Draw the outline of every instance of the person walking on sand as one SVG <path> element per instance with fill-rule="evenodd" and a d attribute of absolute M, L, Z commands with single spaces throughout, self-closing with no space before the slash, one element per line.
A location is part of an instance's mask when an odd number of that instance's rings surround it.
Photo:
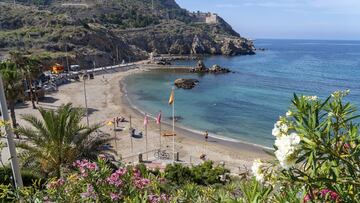
<path fill-rule="evenodd" d="M 204 135 L 206 143 L 208 140 L 208 131 L 205 131 Z"/>

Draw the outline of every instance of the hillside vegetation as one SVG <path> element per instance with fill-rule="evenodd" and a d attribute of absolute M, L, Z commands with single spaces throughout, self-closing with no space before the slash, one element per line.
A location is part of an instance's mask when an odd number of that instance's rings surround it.
<path fill-rule="evenodd" d="M 71 63 L 79 63 L 86 67 L 96 61 L 96 65 L 107 65 L 124 61 L 132 61 L 147 58 L 150 52 L 161 54 L 221 54 L 225 55 L 254 54 L 252 42 L 242 37 L 237 33 L 222 19 L 218 16 L 217 23 L 206 23 L 200 16 L 204 13 L 191 13 L 179 7 L 174 0 L 154 0 L 154 4 L 149 0 L 96 0 L 83 2 L 79 1 L 31 0 L 21 0 L 15 5 L 9 1 L 0 1 L 0 52 L 3 56 L 10 50 L 17 49 L 24 50 L 43 59 L 54 60 L 61 63 L 65 62 L 64 56 L 68 55 Z"/>

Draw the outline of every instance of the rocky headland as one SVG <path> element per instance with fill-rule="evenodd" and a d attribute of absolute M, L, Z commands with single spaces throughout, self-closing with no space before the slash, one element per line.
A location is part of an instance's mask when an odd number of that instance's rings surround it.
<path fill-rule="evenodd" d="M 149 58 L 149 53 L 181 55 L 202 55 L 206 54 L 217 55 L 243 55 L 254 54 L 255 49 L 252 41 L 242 37 L 236 32 L 220 16 L 211 13 L 191 12 L 181 8 L 174 0 L 154 0 L 154 7 L 149 0 L 111 0 L 105 1 L 91 0 L 76 3 L 62 0 L 31 1 L 19 0 L 16 5 L 0 0 L 0 56 L 6 57 L 10 50 L 21 50 L 38 57 L 44 61 L 51 63 L 55 61 L 64 65 L 68 64 L 78 64 L 83 68 L 92 68 L 95 62 L 95 66 L 104 66 Z"/>

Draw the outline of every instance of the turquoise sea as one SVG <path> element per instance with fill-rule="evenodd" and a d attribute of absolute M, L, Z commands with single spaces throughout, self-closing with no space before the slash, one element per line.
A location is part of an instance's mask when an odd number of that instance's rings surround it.
<path fill-rule="evenodd" d="M 336 90 L 350 89 L 351 93 L 347 99 L 360 107 L 360 41 L 330 41 L 308 40 L 274 40 L 262 39 L 255 42 L 256 47 L 268 49 L 264 51 L 258 51 L 256 55 L 250 56 L 239 56 L 231 57 L 215 56 L 205 58 L 205 64 L 209 66 L 216 64 L 232 69 L 235 73 L 220 75 L 206 75 L 152 72 L 147 72 L 130 76 L 126 80 L 128 95 L 131 103 L 145 112 L 155 115 L 161 109 L 164 117 L 170 122 L 171 108 L 167 103 L 173 81 L 178 78 L 196 78 L 201 82 L 192 90 L 175 89 L 175 104 L 176 116 L 183 118 L 176 125 L 199 131 L 208 130 L 212 136 L 219 136 L 225 139 L 232 139 L 270 147 L 273 143 L 274 138 L 270 133 L 279 116 L 285 114 L 290 104 L 293 93 L 311 95 L 317 95 L 322 99 Z M 180 61 L 176 64 L 195 64 L 195 61 Z"/>

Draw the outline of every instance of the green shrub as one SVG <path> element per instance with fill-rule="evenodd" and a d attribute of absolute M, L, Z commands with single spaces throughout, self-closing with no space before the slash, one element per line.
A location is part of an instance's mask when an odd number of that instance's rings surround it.
<path fill-rule="evenodd" d="M 201 185 L 210 185 L 225 182 L 219 176 L 225 176 L 230 171 L 221 166 L 214 167 L 213 161 L 207 161 L 199 165 L 190 168 L 181 164 L 168 165 L 165 170 L 165 177 L 173 183 L 178 185 L 182 185 L 186 183 L 195 183 Z"/>
<path fill-rule="evenodd" d="M 165 170 L 165 178 L 173 183 L 177 184 L 178 185 L 182 185 L 188 182 L 191 182 L 192 180 L 192 174 L 190 168 L 181 164 L 176 163 L 172 165 L 171 164 L 167 165 L 166 169 Z"/>
<path fill-rule="evenodd" d="M 45 183 L 47 181 L 34 173 L 33 171 L 22 169 L 24 170 L 21 170 L 22 179 L 24 184 L 24 186 L 32 186 L 34 182 L 40 183 L 41 185 Z M 12 184 L 12 181 L 10 177 L 12 177 L 12 171 L 10 167 L 3 167 L 1 168 L 0 169 L 0 184 L 9 185 L 7 184 Z"/>
<path fill-rule="evenodd" d="M 207 161 L 202 164 L 192 167 L 191 170 L 193 181 L 194 182 L 201 185 L 210 185 L 224 182 L 220 180 L 220 176 L 225 175 L 230 171 L 221 166 L 212 166 L 214 165 L 212 161 Z"/>

